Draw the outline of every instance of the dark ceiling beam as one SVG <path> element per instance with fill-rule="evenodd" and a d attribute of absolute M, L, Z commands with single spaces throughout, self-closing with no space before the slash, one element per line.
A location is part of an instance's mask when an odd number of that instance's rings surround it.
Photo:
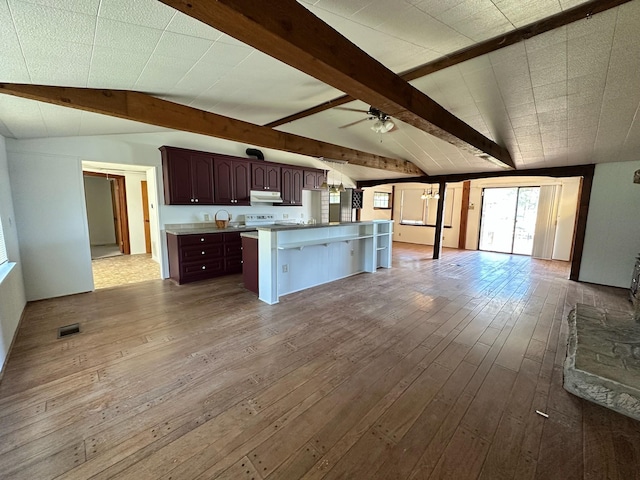
<path fill-rule="evenodd" d="M 357 182 L 357 188 L 371 187 L 386 184 L 419 183 L 433 184 L 442 182 L 451 183 L 480 179 L 503 177 L 513 177 L 538 176 L 558 178 L 577 177 L 586 177 L 593 176 L 595 169 L 595 164 L 587 164 L 585 165 L 567 166 L 508 171 L 475 172 L 469 173 L 411 177 L 381 179 L 375 180 L 366 180 Z"/>
<path fill-rule="evenodd" d="M 350 164 L 420 176 L 423 172 L 411 162 L 389 158 L 283 132 L 179 104 L 154 97 L 144 93 L 130 91 L 20 84 L 0 83 L 0 93 L 125 119 L 158 126 L 230 140 L 254 146 L 258 146 L 310 156 L 345 161 Z"/>
<path fill-rule="evenodd" d="M 405 81 L 411 81 L 497 50 L 520 42 L 538 35 L 586 18 L 631 1 L 632 0 L 593 0 L 586 3 L 539 21 L 520 28 L 501 36 L 478 43 L 402 73 L 400 75 Z M 355 100 L 352 96 L 345 95 L 316 106 L 271 122 L 265 125 L 272 128 L 342 105 Z"/>
<path fill-rule="evenodd" d="M 455 116 L 362 50 L 316 16 L 295 0 L 280 0 L 276 2 L 261 2 L 253 0 L 159 0 L 164 3 L 249 45 L 297 69 L 377 108 L 391 116 L 433 135 L 475 155 L 507 168 L 514 168 L 514 163 L 507 149 L 483 135 Z"/>

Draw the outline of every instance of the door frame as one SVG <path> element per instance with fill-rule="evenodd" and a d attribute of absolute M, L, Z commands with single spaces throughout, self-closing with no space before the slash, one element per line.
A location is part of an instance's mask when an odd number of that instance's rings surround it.
<path fill-rule="evenodd" d="M 129 255 L 131 251 L 130 246 L 130 238 L 128 220 L 126 192 L 125 176 L 119 175 L 87 171 L 83 170 L 83 176 L 89 176 L 105 178 L 111 181 L 112 195 L 112 204 L 116 225 L 116 238 L 119 247 L 122 254 Z"/>

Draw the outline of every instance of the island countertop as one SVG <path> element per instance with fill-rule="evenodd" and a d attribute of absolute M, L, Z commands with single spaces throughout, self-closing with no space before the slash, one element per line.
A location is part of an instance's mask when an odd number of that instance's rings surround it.
<path fill-rule="evenodd" d="M 341 222 L 320 223 L 312 224 L 293 224 L 295 223 L 288 224 L 284 223 L 260 226 L 256 227 L 258 231 L 283 231 L 296 230 L 331 227 L 340 227 L 352 225 L 371 225 L 378 222 L 376 219 L 372 221 Z"/>

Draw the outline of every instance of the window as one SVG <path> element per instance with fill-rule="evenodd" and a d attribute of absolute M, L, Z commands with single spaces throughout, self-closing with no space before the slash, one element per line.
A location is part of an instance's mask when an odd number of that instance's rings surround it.
<path fill-rule="evenodd" d="M 436 222 L 438 199 L 434 198 L 425 199 L 421 198 L 426 190 L 422 189 L 407 189 L 401 191 L 401 224 L 414 225 L 435 226 Z M 453 219 L 454 189 L 446 191 L 443 224 L 444 227 L 451 227 Z"/>
<path fill-rule="evenodd" d="M 387 192 L 374 192 L 373 201 L 373 205 L 374 209 L 391 209 L 391 193 Z"/>
<path fill-rule="evenodd" d="M 0 265 L 1 265 L 7 262 L 8 260 L 3 232 L 1 220 L 0 221 Z"/>
<path fill-rule="evenodd" d="M 340 204 L 340 192 L 330 192 L 329 197 L 329 203 L 332 204 Z"/>

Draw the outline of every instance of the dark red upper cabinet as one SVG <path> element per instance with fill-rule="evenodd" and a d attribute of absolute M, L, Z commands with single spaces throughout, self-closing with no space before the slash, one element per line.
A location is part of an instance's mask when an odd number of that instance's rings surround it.
<path fill-rule="evenodd" d="M 264 163 L 255 162 L 251 164 L 251 175 L 252 173 L 251 189 L 254 190 L 275 191 L 279 192 L 281 188 L 281 166 Z"/>
<path fill-rule="evenodd" d="M 214 196 L 215 204 L 220 205 L 249 205 L 250 201 L 251 173 L 249 161 L 242 159 L 234 159 L 233 157 L 219 156 L 215 155 L 213 163 L 214 167 Z"/>
<path fill-rule="evenodd" d="M 186 205 L 201 204 L 210 205 L 214 203 L 213 186 L 213 158 L 210 154 L 172 147 L 160 147 L 162 157 L 165 204 L 180 205 Z"/>
<path fill-rule="evenodd" d="M 282 167 L 282 187 L 281 191 L 282 195 L 283 203 L 278 204 L 284 206 L 298 206 L 302 205 L 303 170 L 302 169 L 287 167 Z"/>
<path fill-rule="evenodd" d="M 312 190 L 316 190 L 320 189 L 322 184 L 326 179 L 324 171 L 320 170 L 314 170 L 304 169 L 303 188 L 305 189 Z"/>

